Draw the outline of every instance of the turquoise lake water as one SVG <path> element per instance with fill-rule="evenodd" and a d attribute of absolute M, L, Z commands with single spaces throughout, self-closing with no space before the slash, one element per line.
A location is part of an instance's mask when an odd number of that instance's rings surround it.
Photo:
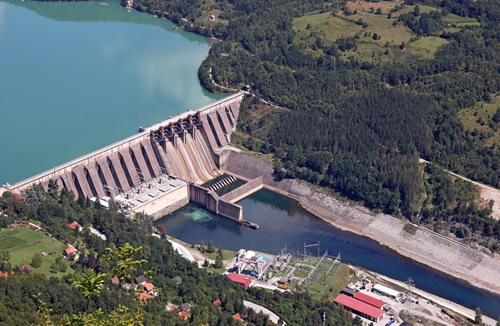
<path fill-rule="evenodd" d="M 210 40 L 179 30 L 175 31 L 171 22 L 159 20 L 149 15 L 133 11 L 129 12 L 120 6 L 118 1 L 109 1 L 110 7 L 97 7 L 97 2 L 63 3 L 41 3 L 29 1 L 0 0 L 0 138 L 3 142 L 0 157 L 0 183 L 14 183 L 124 138 L 136 132 L 140 126 L 147 126 L 189 109 L 195 109 L 223 97 L 206 92 L 199 84 L 197 70 L 210 48 Z"/>

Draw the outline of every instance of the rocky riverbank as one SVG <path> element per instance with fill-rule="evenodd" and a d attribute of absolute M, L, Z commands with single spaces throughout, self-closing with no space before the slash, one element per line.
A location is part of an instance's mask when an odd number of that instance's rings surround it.
<path fill-rule="evenodd" d="M 343 202 L 329 195 L 327 190 L 320 187 L 313 187 L 298 180 L 275 180 L 272 175 L 273 169 L 271 164 L 258 159 L 234 152 L 230 152 L 222 167 L 227 172 L 249 179 L 262 176 L 266 188 L 298 200 L 305 209 L 318 217 L 343 230 L 369 237 L 394 250 L 400 254 L 457 278 L 464 280 L 474 286 L 496 293 L 500 293 L 500 280 L 498 271 L 500 271 L 500 260 L 454 240 L 435 233 L 429 230 L 412 225 L 407 222 L 385 214 L 376 214 L 361 206 L 350 202 Z"/>

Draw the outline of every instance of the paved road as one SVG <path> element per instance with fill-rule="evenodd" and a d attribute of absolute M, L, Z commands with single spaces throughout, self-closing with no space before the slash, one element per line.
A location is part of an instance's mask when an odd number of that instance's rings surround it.
<path fill-rule="evenodd" d="M 181 256 L 188 260 L 192 262 L 195 262 L 196 260 L 190 251 L 185 247 L 181 245 L 176 242 L 169 240 L 168 240 L 172 245 L 173 249 L 178 252 Z"/>
<path fill-rule="evenodd" d="M 272 322 L 277 324 L 280 317 L 268 309 L 262 306 L 255 304 L 251 302 L 243 300 L 244 305 L 248 308 L 252 308 L 252 309 L 257 312 L 261 312 L 269 316 L 269 318 Z"/>

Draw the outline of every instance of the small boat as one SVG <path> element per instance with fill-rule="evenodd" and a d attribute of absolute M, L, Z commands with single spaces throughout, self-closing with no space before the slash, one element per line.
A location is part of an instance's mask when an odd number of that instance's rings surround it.
<path fill-rule="evenodd" d="M 179 28 L 176 26 L 174 26 L 173 29 L 176 30 Z"/>
<path fill-rule="evenodd" d="M 110 4 L 105 2 L 101 2 L 97 5 L 100 6 L 104 6 L 105 7 L 110 6 Z"/>

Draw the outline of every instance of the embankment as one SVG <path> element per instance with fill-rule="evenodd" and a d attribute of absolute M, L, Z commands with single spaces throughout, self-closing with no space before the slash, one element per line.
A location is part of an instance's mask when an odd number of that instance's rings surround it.
<path fill-rule="evenodd" d="M 472 285 L 496 293 L 500 293 L 500 280 L 498 272 L 500 268 L 500 260 L 490 256 L 480 251 L 422 228 L 414 227 L 404 221 L 385 214 L 376 214 L 361 206 L 351 203 L 344 203 L 328 195 L 326 190 L 319 187 L 312 187 L 302 182 L 294 180 L 275 180 L 272 175 L 273 170 L 272 165 L 264 161 L 235 152 L 231 152 L 221 168 L 227 172 L 248 179 L 253 179 L 259 176 L 263 177 L 264 187 L 298 200 L 305 209 L 320 218 L 343 230 L 369 237 L 405 256 L 457 278 L 467 281 Z"/>

